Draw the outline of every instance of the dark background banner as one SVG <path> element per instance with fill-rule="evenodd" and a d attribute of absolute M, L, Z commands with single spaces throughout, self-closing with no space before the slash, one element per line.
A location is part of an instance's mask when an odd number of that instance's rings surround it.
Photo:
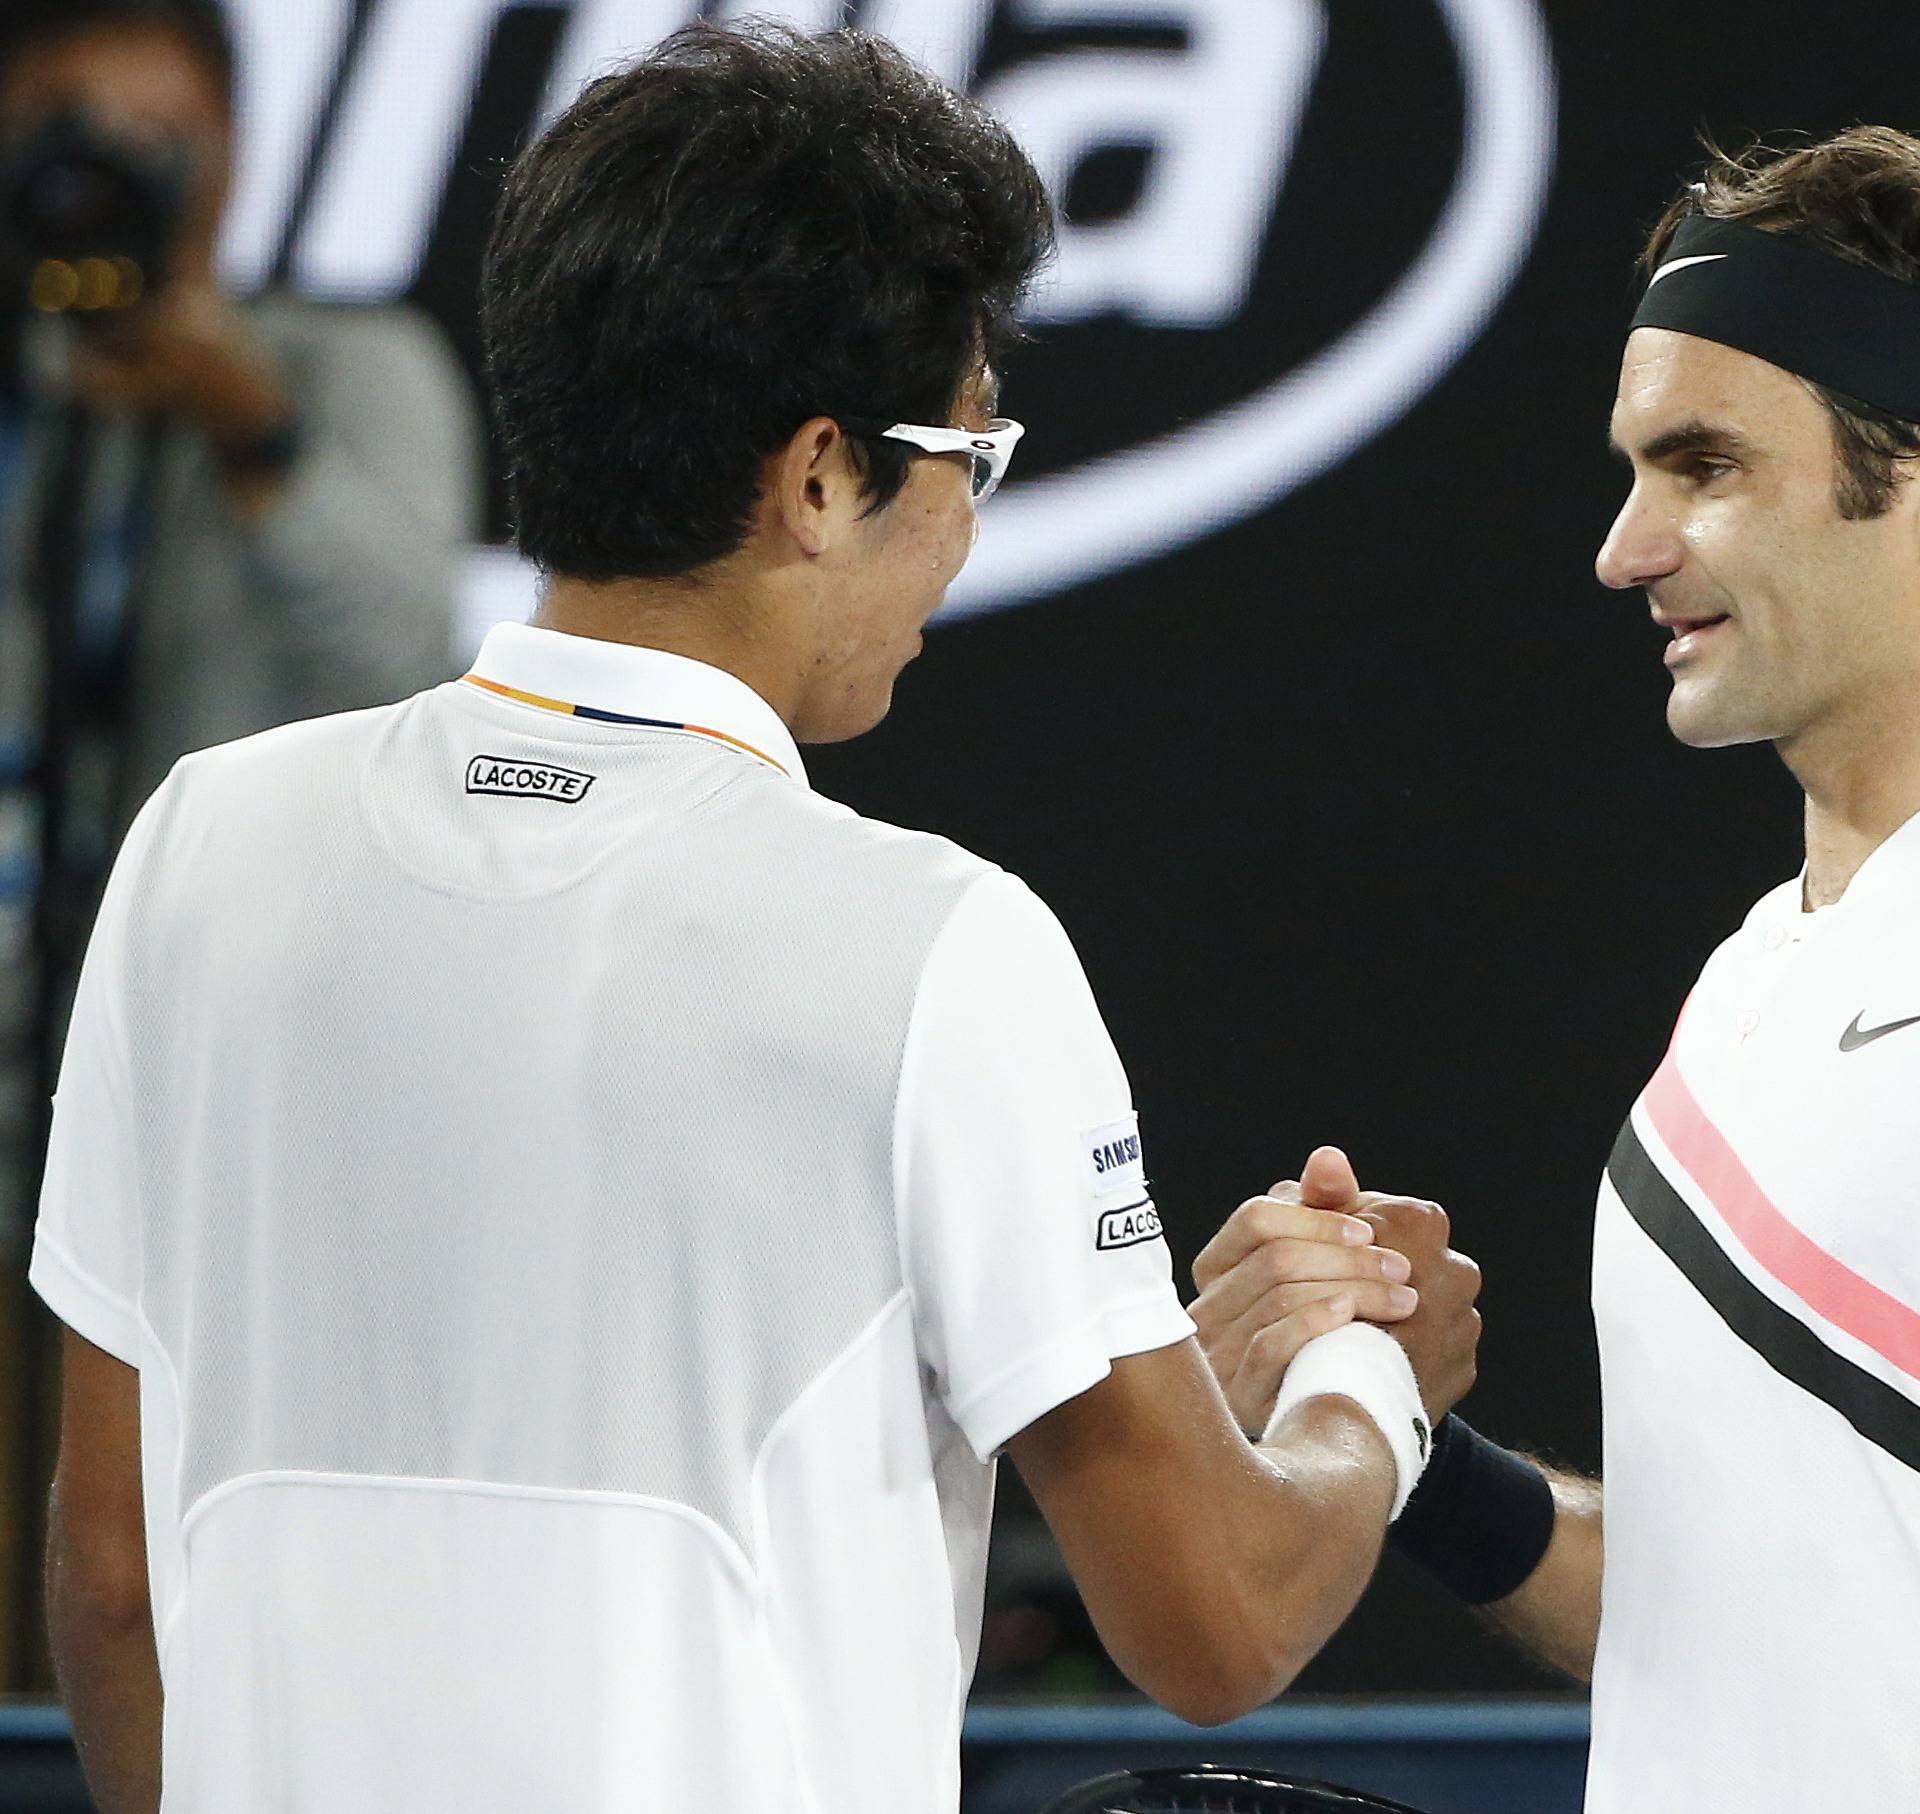
<path fill-rule="evenodd" d="M 1605 594 L 1591 561 L 1624 488 L 1603 442 L 1641 233 L 1699 154 L 1694 134 L 1824 133 L 1860 119 L 1913 126 L 1914 22 L 1895 10 L 1750 0 L 1735 9 L 1560 2 L 1545 9 L 1556 98 L 1543 218 L 1505 222 L 1519 269 L 1406 408 L 1349 454 L 1247 512 L 1221 483 L 1220 528 L 934 631 L 879 732 L 809 759 L 817 786 L 871 814 L 947 833 L 1026 876 L 1076 939 L 1135 1083 L 1156 1188 L 1181 1271 L 1235 1202 L 1297 1168 L 1314 1142 L 1344 1142 L 1367 1183 L 1440 1198 L 1487 1274 L 1481 1382 L 1465 1408 L 1489 1432 L 1587 1469 L 1599 1465 L 1597 1369 L 1586 1297 L 1593 1191 L 1614 1132 L 1663 1045 L 1697 967 L 1756 895 L 1798 866 L 1797 795 L 1767 751 L 1690 754 L 1666 739 L 1661 641 L 1641 597 Z M 1459 183 L 1471 109 L 1456 25 L 1477 10 L 1540 20 L 1529 5 L 1333 0 L 1291 12 L 1317 39 L 1275 200 L 1240 301 L 1174 305 L 1136 271 L 1134 301 L 1049 322 L 1007 375 L 1006 405 L 1031 431 L 1002 502 L 1018 524 L 1020 489 L 1209 421 L 1321 355 L 1382 304 L 1431 240 Z M 470 359 L 477 248 L 498 166 L 531 120 L 569 19 L 561 10 L 520 7 L 491 18 L 422 266 L 397 282 L 442 319 Z M 1541 1681 L 1391 1561 L 1359 1616 L 1306 1678 L 1317 1689 L 1508 1688 Z M 994 9 L 981 65 L 985 81 L 1048 57 L 1155 52 L 1168 72 L 1247 19 L 1232 5 L 1025 2 Z M 1126 125 L 1075 166 L 1067 194 L 1083 225 L 1124 225 L 1153 200 L 1160 141 Z M 302 279 L 302 226 L 325 203 L 328 140 L 269 262 Z M 1183 479 L 1178 444 L 1134 460 L 1139 516 Z M 343 21 L 348 53 L 376 45 L 378 7 Z M 360 127 L 349 80 L 316 117 Z M 1127 65 L 1113 62 L 1083 94 L 1110 95 Z"/>

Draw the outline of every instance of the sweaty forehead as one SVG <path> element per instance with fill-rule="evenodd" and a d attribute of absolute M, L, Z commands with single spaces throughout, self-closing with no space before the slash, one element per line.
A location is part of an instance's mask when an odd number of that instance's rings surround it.
<path fill-rule="evenodd" d="M 1680 421 L 1713 421 L 1755 440 L 1774 440 L 1803 433 L 1825 434 L 1825 424 L 1817 401 L 1798 377 L 1738 349 L 1671 329 L 1645 327 L 1634 330 L 1626 342 L 1611 423 L 1614 440 L 1627 447 L 1656 436 Z"/>

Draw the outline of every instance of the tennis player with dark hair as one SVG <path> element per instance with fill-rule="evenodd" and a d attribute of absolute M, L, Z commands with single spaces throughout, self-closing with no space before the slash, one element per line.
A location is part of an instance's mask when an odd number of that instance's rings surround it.
<path fill-rule="evenodd" d="M 1611 428 L 1633 486 L 1598 558 L 1605 585 L 1644 593 L 1667 642 L 1672 733 L 1697 748 L 1770 740 L 1805 792 L 1805 868 L 1763 898 L 1705 965 L 1665 1058 L 1618 1138 L 1600 1193 L 1593 1289 L 1604 1379 L 1605 1515 L 1601 1488 L 1507 1453 L 1451 1417 L 1394 1540 L 1553 1663 L 1594 1683 L 1588 1814 L 1775 1814 L 1920 1805 L 1920 1074 L 1920 434 L 1920 140 L 1860 127 L 1813 146 L 1715 159 L 1665 212 L 1644 255 L 1649 281 L 1628 338 Z M 1201 1335 L 1245 1422 L 1262 1417 L 1266 1380 L 1241 1357 L 1254 1331 L 1284 1346 L 1284 1318 L 1245 1312 L 1252 1286 L 1235 1276 L 1260 1258 L 1231 1224 L 1198 1269 Z M 1309 1251 L 1295 1243 L 1282 1267 L 1298 1304 Z"/>
<path fill-rule="evenodd" d="M 1149 1693 L 1192 1718 L 1217 1722 L 1278 1693 L 1350 1609 L 1423 1462 L 1428 1429 L 1472 1379 L 1477 1274 L 1421 1204 L 1376 1206 L 1408 1262 L 1314 1202 L 1351 1186 L 1337 1155 L 1317 1154 L 1302 1187 L 1257 1205 L 1266 1231 L 1337 1244 L 1342 1278 L 1260 1449 L 1237 1435 L 1173 1289 L 1127 1082 L 1065 933 L 1019 881 L 940 839 L 872 823 L 810 792 L 798 746 L 871 728 L 967 551 L 1021 430 L 996 416 L 995 360 L 1051 234 L 1046 195 L 1006 130 L 873 38 L 695 27 L 589 89 L 511 172 L 485 273 L 484 321 L 522 546 L 549 575 L 536 621 L 495 630 L 470 674 L 394 707 L 307 722 L 186 758 L 140 815 L 91 942 L 62 1077 L 32 1277 L 71 1328 L 51 1570 L 55 1646 L 88 1774 L 105 1813 L 282 1814 L 513 1814 L 683 1808 L 949 1814 L 958 1805 L 957 1733 L 977 1637 L 995 1455 L 1010 1452 L 1045 1510 L 1114 1656 Z"/>

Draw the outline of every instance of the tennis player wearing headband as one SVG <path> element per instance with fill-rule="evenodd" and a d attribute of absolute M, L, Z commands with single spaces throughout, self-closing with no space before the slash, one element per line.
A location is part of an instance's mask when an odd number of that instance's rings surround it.
<path fill-rule="evenodd" d="M 1593 1290 L 1604 1374 L 1605 1514 L 1600 1483 L 1553 1474 L 1449 1419 L 1393 1540 L 1551 1661 L 1594 1684 L 1588 1814 L 1752 1814 L 1920 1807 L 1920 816 L 1920 201 L 1920 140 L 1863 127 L 1805 149 L 1716 160 L 1666 211 L 1644 256 L 1649 280 L 1628 337 L 1611 428 L 1633 484 L 1597 561 L 1605 585 L 1643 594 L 1666 643 L 1672 733 L 1696 748 L 1770 740 L 1805 792 L 1805 868 L 1765 896 L 1706 964 L 1659 1068 L 1622 1129 L 1600 1189 Z M 1195 1320 L 1231 1393 L 1246 1329 L 1231 1320 L 1232 1224 L 1205 1263 Z"/>

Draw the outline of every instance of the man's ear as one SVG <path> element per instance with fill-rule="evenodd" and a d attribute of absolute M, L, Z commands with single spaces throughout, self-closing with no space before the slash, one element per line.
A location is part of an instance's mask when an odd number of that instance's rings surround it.
<path fill-rule="evenodd" d="M 860 515 L 861 483 L 846 436 L 832 418 L 818 417 L 808 420 L 769 461 L 768 496 L 789 536 L 804 553 L 813 556 L 823 555 Z"/>

